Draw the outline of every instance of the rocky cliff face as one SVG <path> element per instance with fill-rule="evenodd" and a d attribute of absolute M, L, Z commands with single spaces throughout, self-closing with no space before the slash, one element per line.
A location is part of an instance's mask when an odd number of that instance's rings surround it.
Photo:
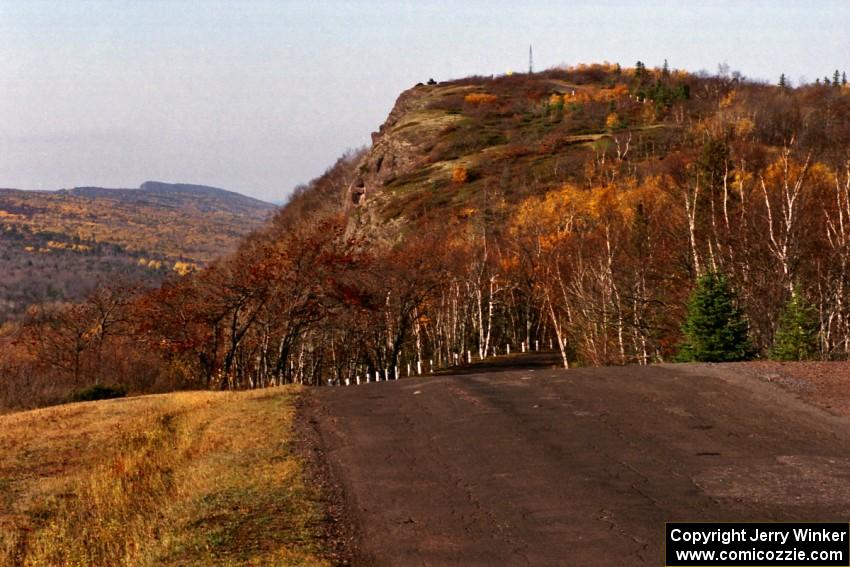
<path fill-rule="evenodd" d="M 424 90 L 431 90 L 432 87 L 418 86 L 403 92 L 397 100 L 387 119 L 377 132 L 372 133 L 372 147 L 357 166 L 359 174 L 348 190 L 349 202 L 354 205 L 364 204 L 366 199 L 375 194 L 383 185 L 411 169 L 417 160 L 416 156 L 421 155 L 423 147 L 426 143 L 411 115 L 424 110 L 427 99 Z"/>
<path fill-rule="evenodd" d="M 435 168 L 435 157 L 431 151 L 454 125 L 464 119 L 459 113 L 450 109 L 435 108 L 436 102 L 445 97 L 450 97 L 473 87 L 452 85 L 417 85 L 401 94 L 385 122 L 378 131 L 372 134 L 372 146 L 358 164 L 356 178 L 349 187 L 346 196 L 346 210 L 358 224 L 382 224 L 402 219 L 387 218 L 386 207 L 394 197 L 392 190 L 413 181 L 419 184 L 424 183 L 441 168 Z"/>

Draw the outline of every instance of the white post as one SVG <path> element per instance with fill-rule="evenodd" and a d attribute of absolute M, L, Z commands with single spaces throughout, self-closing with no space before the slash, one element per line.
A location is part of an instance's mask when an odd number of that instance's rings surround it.
<path fill-rule="evenodd" d="M 380 382 L 381 380 L 381 374 L 379 369 L 376 369 L 375 374 L 375 380 L 376 382 Z"/>
<path fill-rule="evenodd" d="M 523 341 L 521 344 L 521 349 L 522 353 L 525 353 L 526 351 L 526 343 Z"/>
<path fill-rule="evenodd" d="M 553 348 L 553 342 L 551 338 L 549 340 L 549 349 L 552 350 Z"/>
<path fill-rule="evenodd" d="M 494 357 L 497 356 L 497 347 L 495 346 L 492 347 L 492 352 Z"/>
<path fill-rule="evenodd" d="M 467 363 L 470 364 L 472 363 L 471 350 L 468 350 L 467 353 Z"/>
<path fill-rule="evenodd" d="M 361 379 L 359 375 L 357 375 L 356 378 L 356 384 L 359 386 L 361 383 Z"/>
<path fill-rule="evenodd" d="M 535 340 L 535 352 L 539 351 L 539 341 L 537 340 Z"/>
<path fill-rule="evenodd" d="M 346 386 L 350 386 L 350 379 L 351 378 L 347 377 L 345 379 L 345 384 Z"/>
<path fill-rule="evenodd" d="M 417 375 L 421 375 L 422 373 L 422 369 L 421 360 L 417 360 Z"/>
<path fill-rule="evenodd" d="M 407 376 L 410 377 L 411 375 L 411 366 L 409 362 L 407 364 Z"/>
<path fill-rule="evenodd" d="M 506 344 L 506 353 L 509 357 L 510 354 L 510 343 Z"/>
<path fill-rule="evenodd" d="M 399 376 L 399 368 L 397 365 L 395 368 L 394 380 L 398 380 Z"/>
<path fill-rule="evenodd" d="M 429 362 L 429 373 L 433 373 L 433 359 L 430 359 Z"/>

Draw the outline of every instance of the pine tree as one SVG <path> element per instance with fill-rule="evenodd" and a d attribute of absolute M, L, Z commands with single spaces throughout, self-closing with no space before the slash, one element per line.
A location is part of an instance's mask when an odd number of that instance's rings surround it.
<path fill-rule="evenodd" d="M 846 85 L 847 83 L 847 79 L 846 72 L 842 72 L 842 76 L 841 81 L 842 86 Z"/>
<path fill-rule="evenodd" d="M 687 317 L 682 329 L 684 337 L 677 359 L 682 362 L 694 361 L 699 362 L 718 362 L 746 360 L 752 356 L 753 350 L 748 335 L 748 324 L 737 304 L 737 296 L 723 273 L 709 273 L 697 279 L 697 284 L 689 302 Z"/>
<path fill-rule="evenodd" d="M 783 72 L 780 76 L 779 80 L 778 85 L 781 88 L 787 88 L 787 81 L 786 77 L 784 73 Z"/>
<path fill-rule="evenodd" d="M 638 80 L 642 80 L 646 77 L 647 73 L 645 65 L 642 61 L 637 61 L 635 67 L 635 76 Z"/>
<path fill-rule="evenodd" d="M 834 87 L 838 87 L 840 84 L 840 73 L 838 69 L 837 68 L 834 72 L 833 76 L 832 85 Z"/>
<path fill-rule="evenodd" d="M 669 68 L 668 61 L 665 57 L 662 69 L 662 75 L 665 77 L 669 77 L 670 73 Z"/>
<path fill-rule="evenodd" d="M 771 356 L 774 360 L 789 361 L 807 360 L 815 356 L 818 350 L 818 329 L 817 310 L 807 302 L 798 286 L 794 290 L 780 317 L 779 326 L 775 335 Z"/>

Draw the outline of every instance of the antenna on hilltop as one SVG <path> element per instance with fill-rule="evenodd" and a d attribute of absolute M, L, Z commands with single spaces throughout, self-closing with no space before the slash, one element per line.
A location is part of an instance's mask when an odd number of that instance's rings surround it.
<path fill-rule="evenodd" d="M 528 69 L 529 74 L 533 74 L 533 58 L 532 47 L 533 46 L 529 45 L 529 71 Z"/>

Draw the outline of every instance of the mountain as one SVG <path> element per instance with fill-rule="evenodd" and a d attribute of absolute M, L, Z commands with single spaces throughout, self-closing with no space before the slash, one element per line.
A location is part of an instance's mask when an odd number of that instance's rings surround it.
<path fill-rule="evenodd" d="M 133 281 L 156 283 L 175 271 L 184 272 L 206 265 L 214 259 L 233 252 L 241 239 L 262 225 L 276 209 L 274 205 L 233 192 L 206 186 L 147 181 L 137 189 L 82 187 L 52 191 L 27 191 L 0 188 L 0 257 L 4 269 L 0 270 L 0 319 L 19 315 L 32 302 L 76 300 L 98 280 L 121 276 Z"/>
<path fill-rule="evenodd" d="M 15 363 L 27 380 L 25 360 L 49 361 L 26 404 L 46 397 L 55 383 L 95 384 L 119 375 L 130 390 L 147 391 L 157 384 L 218 388 L 250 388 L 288 382 L 315 384 L 429 371 L 502 353 L 551 348 L 564 366 L 590 366 L 749 356 L 778 357 L 777 337 L 783 337 L 782 354 L 794 358 L 848 359 L 850 345 L 850 85 L 773 86 L 730 75 L 695 74 L 639 65 L 593 64 L 513 76 L 479 77 L 415 86 L 402 93 L 368 149 L 343 156 L 320 177 L 299 188 L 274 217 L 214 265 L 135 296 L 108 284 L 79 304 L 20 327 L 32 346 Z M 138 215 L 111 239 L 128 248 L 141 240 L 156 244 L 134 253 L 149 259 L 151 251 L 194 250 L 200 259 L 209 238 L 183 238 L 181 248 L 165 237 L 184 219 L 217 217 L 199 212 L 198 199 L 222 197 L 217 191 L 187 188 L 172 192 L 135 190 L 133 212 L 157 202 L 160 221 L 148 227 Z M 68 256 L 105 239 L 78 232 L 75 240 L 41 247 L 71 246 Z M 62 202 L 111 203 L 109 194 L 93 198 L 65 193 L 41 197 Z M 121 322 L 97 335 L 104 303 L 122 313 Z M 4 215 L 37 218 L 39 202 L 4 208 Z M 90 229 L 78 207 L 65 207 L 62 217 Z M 729 329 L 734 330 L 739 354 L 725 352 Z M 683 346 L 705 343 L 707 357 Z"/>
<path fill-rule="evenodd" d="M 850 172 L 850 86 L 839 82 L 791 88 L 750 81 L 737 74 L 708 75 L 639 65 L 629 69 L 612 64 L 591 64 L 533 74 L 471 78 L 415 86 L 402 93 L 366 152 L 343 159 L 299 194 L 276 217 L 277 227 L 256 237 L 251 248 L 233 258 L 230 284 L 207 278 L 212 298 L 241 285 L 255 290 L 258 326 L 241 331 L 217 367 L 206 358 L 196 373 L 218 379 L 211 369 L 220 370 L 234 383 L 256 384 L 255 370 L 232 362 L 262 351 L 264 368 L 295 368 L 296 379 L 320 383 L 328 379 L 327 360 L 333 360 L 337 377 L 428 362 L 443 366 L 471 356 L 541 344 L 557 350 L 563 366 L 664 362 L 689 356 L 682 345 L 711 339 L 710 331 L 682 326 L 695 304 L 689 298 L 718 271 L 729 284 L 716 320 L 746 326 L 747 354 L 712 352 L 713 361 L 728 355 L 774 357 L 776 336 L 796 336 L 792 356 L 845 360 L 850 352 Z M 293 254 L 314 254 L 290 275 L 304 279 L 304 265 L 315 271 L 314 277 L 285 292 L 268 291 L 262 278 L 251 288 L 243 274 L 254 274 Z M 309 282 L 327 296 L 313 305 L 314 326 L 298 326 L 298 337 L 276 334 L 303 321 L 269 309 L 279 294 L 289 309 L 292 295 Z M 803 333 L 789 323 L 789 304 L 805 317 Z M 313 354 L 308 363 L 293 358 L 296 347 Z M 265 251 L 273 245 L 283 249 L 294 247 L 274 257 Z M 285 344 L 278 352 L 268 351 L 268 344 Z M 281 380 L 269 370 L 266 379 Z"/>

